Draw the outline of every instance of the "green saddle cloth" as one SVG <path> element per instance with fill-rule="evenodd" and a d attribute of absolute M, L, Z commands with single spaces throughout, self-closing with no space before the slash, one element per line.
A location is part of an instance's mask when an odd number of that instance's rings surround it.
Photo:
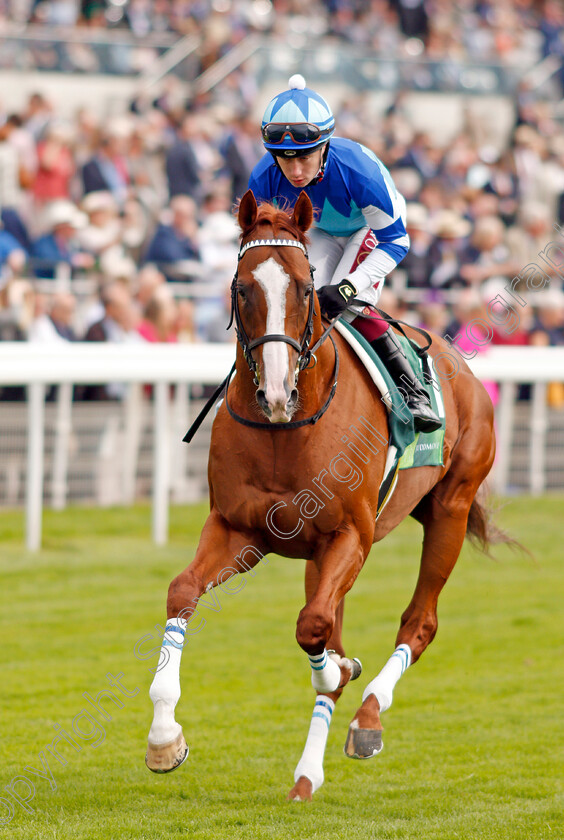
<path fill-rule="evenodd" d="M 364 349 L 376 366 L 384 379 L 393 408 L 387 413 L 390 433 L 390 442 L 396 447 L 400 470 L 420 466 L 443 466 L 443 446 L 445 430 L 445 416 L 441 385 L 438 377 L 432 376 L 439 390 L 431 385 L 425 385 L 423 374 L 423 361 L 404 336 L 396 334 L 412 367 L 418 374 L 420 382 L 424 385 L 430 397 L 433 409 L 442 421 L 441 429 L 428 433 L 415 432 L 414 428 L 413 417 L 390 375 L 375 351 L 362 335 L 347 322 L 340 321 L 341 325 L 349 331 Z M 431 372 L 426 370 L 427 376 Z"/>

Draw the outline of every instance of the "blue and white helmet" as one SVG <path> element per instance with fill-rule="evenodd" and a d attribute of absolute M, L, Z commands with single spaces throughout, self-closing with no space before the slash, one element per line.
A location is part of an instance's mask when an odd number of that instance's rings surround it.
<path fill-rule="evenodd" d="M 275 96 L 267 106 L 262 121 L 261 129 L 264 147 L 276 156 L 293 157 L 308 154 L 317 147 L 326 143 L 334 133 L 335 121 L 331 108 L 321 96 L 307 87 L 303 76 L 296 74 L 289 79 L 289 89 Z"/>

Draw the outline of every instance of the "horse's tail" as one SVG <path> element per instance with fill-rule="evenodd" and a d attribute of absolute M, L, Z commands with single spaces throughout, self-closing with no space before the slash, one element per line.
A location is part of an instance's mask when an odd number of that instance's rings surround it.
<path fill-rule="evenodd" d="M 495 512 L 488 500 L 482 501 L 475 497 L 469 512 L 466 533 L 466 538 L 486 555 L 490 555 L 490 550 L 494 545 L 507 544 L 513 549 L 521 550 L 528 553 L 526 548 L 495 523 Z"/>

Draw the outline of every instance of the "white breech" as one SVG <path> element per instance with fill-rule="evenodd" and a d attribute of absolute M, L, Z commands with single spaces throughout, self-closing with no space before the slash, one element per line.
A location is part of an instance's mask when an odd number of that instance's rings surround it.
<path fill-rule="evenodd" d="M 302 775 L 311 781 L 313 794 L 323 783 L 324 778 L 323 767 L 323 760 L 333 711 L 335 707 L 334 701 L 326 695 L 318 695 L 315 704 L 307 738 L 303 753 L 294 773 L 294 780 L 296 784 Z"/>
<path fill-rule="evenodd" d="M 166 744 L 174 740 L 181 730 L 181 726 L 175 721 L 174 711 L 181 694 L 179 672 L 187 620 L 172 618 L 167 621 L 157 669 L 149 693 L 151 699 L 154 705 L 154 716 L 149 735 L 149 742 L 155 746 Z"/>
<path fill-rule="evenodd" d="M 317 291 L 324 286 L 338 283 L 349 275 L 361 248 L 364 239 L 369 231 L 367 226 L 349 236 L 337 237 L 315 228 L 309 232 L 310 244 L 308 249 L 310 262 L 316 269 L 314 276 L 314 283 Z M 363 288 L 358 297 L 375 306 L 380 298 L 383 282 L 376 287 Z M 364 306 L 353 306 L 343 315 L 344 319 L 350 322 L 363 311 Z"/>
<path fill-rule="evenodd" d="M 375 695 L 380 707 L 380 712 L 384 712 L 391 706 L 393 697 L 393 689 L 400 678 L 405 672 L 411 663 L 411 650 L 408 645 L 404 644 L 398 646 L 386 664 L 374 680 L 370 682 L 364 691 L 362 699 L 363 703 L 370 694 Z"/>

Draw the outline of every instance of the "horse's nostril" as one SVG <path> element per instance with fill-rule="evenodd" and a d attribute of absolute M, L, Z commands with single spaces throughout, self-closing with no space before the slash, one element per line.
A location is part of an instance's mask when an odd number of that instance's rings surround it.
<path fill-rule="evenodd" d="M 256 398 L 259 405 L 263 411 L 268 411 L 269 407 L 266 398 L 264 389 L 257 389 L 256 394 Z"/>
<path fill-rule="evenodd" d="M 291 392 L 290 397 L 288 401 L 288 405 L 291 409 L 292 408 L 294 407 L 297 401 L 298 397 L 298 391 L 295 387 Z"/>

